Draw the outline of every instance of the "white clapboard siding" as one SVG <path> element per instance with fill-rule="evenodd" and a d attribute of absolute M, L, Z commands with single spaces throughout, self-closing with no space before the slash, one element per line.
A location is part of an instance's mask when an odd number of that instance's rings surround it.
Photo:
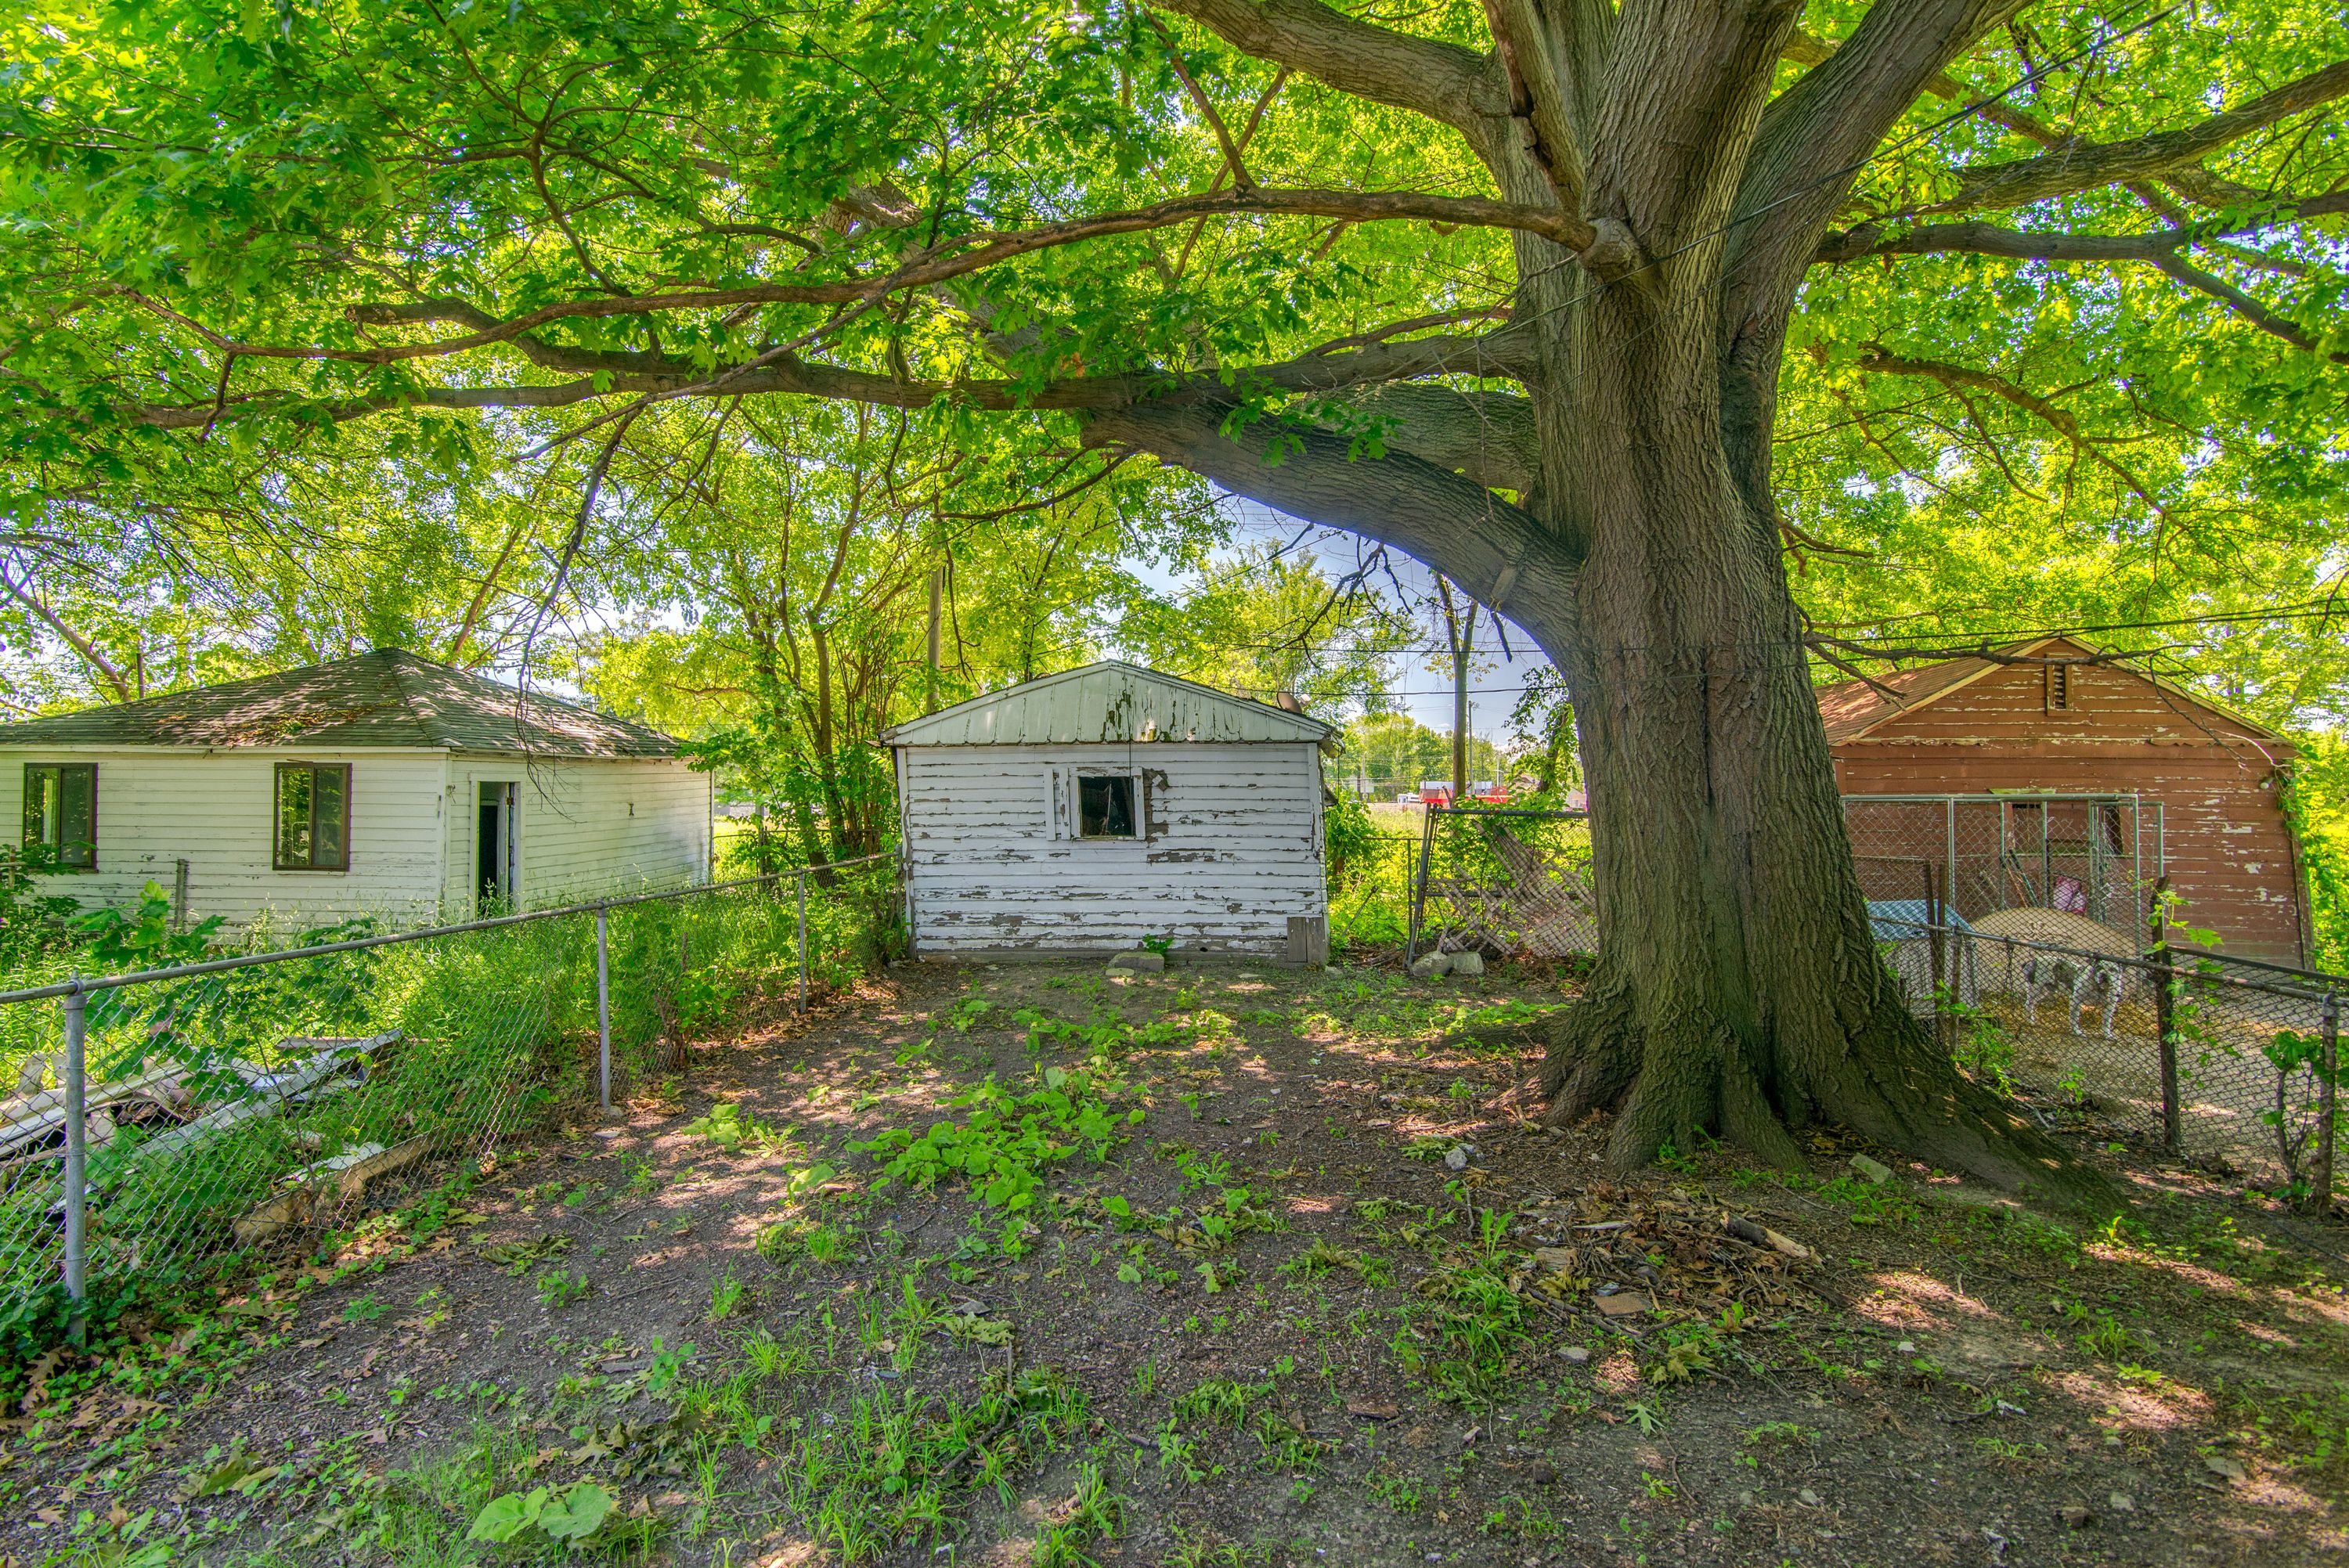
<path fill-rule="evenodd" d="M 477 814 L 481 782 L 511 782 L 516 786 L 519 902 L 525 907 L 543 908 L 569 902 L 688 885 L 706 879 L 711 861 L 710 778 L 673 758 L 539 760 L 461 753 L 450 758 L 448 790 L 446 908 L 452 919 L 470 912 L 476 885 Z"/>
<path fill-rule="evenodd" d="M 437 750 L 378 748 L 323 751 L 267 748 L 233 749 L 48 747 L 0 748 L 0 827 L 14 836 L 22 819 L 24 768 L 30 761 L 97 764 L 97 869 L 37 878 L 41 892 L 71 896 L 87 908 L 125 903 L 150 882 L 171 892 L 179 860 L 186 859 L 191 917 L 223 916 L 231 926 L 295 930 L 363 916 L 402 926 L 430 920 L 438 911 L 442 876 L 444 754 Z M 274 765 L 283 760 L 351 766 L 351 855 L 347 872 L 273 871 Z"/>
<path fill-rule="evenodd" d="M 1099 745 L 914 745 L 898 748 L 899 786 L 916 954 L 1122 950 L 1148 938 L 1169 938 L 1177 949 L 1280 954 L 1293 916 L 1326 919 L 1319 754 L 1312 741 L 1163 742 Z M 1144 774 L 1147 841 L 1077 840 L 1065 819 L 1066 779 L 1077 772 L 1131 771 Z"/>

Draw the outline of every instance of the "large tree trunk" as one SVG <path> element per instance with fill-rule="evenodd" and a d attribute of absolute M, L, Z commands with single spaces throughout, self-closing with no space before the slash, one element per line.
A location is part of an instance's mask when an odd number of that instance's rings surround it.
<path fill-rule="evenodd" d="M 1618 1166 L 1646 1164 L 1665 1143 L 1688 1150 L 1708 1133 L 1779 1164 L 1797 1160 L 1792 1128 L 1830 1119 L 1935 1162 L 2020 1185 L 2055 1169 L 2056 1152 L 1992 1097 L 1964 1081 L 1908 1008 L 1870 937 L 1773 515 L 1749 503 L 1732 476 L 1707 286 L 1690 298 L 1671 289 L 1609 291 L 1588 306 L 1565 309 L 1545 358 L 1574 366 L 1573 389 L 1544 434 L 1568 447 L 1544 466 L 1561 477 L 1554 527 L 1581 552 L 1572 616 L 1520 598 L 1512 610 L 1568 672 L 1592 803 L 1603 950 L 1592 985 L 1561 1026 L 1544 1074 L 1556 1118 L 1618 1111 L 1610 1140 Z"/>
<path fill-rule="evenodd" d="M 1764 112 L 1774 68 L 1800 11 L 1790 0 L 1695 0 L 1622 11 L 1588 0 L 1492 0 L 1487 13 L 1506 45 L 1456 102 L 1431 100 L 1421 76 L 1360 68 L 1361 91 L 1448 119 L 1477 148 L 1510 202 L 1566 207 L 1594 236 L 1580 252 L 1520 231 L 1510 328 L 1442 372 L 1519 380 L 1531 405 L 1480 391 L 1394 388 L 1373 396 L 1399 428 L 1383 461 L 1360 462 L 1338 438 L 1288 431 L 1279 462 L 1226 435 L 1220 408 L 1159 407 L 1099 414 L 1087 437 L 1144 447 L 1277 508 L 1397 544 L 1525 627 L 1567 674 L 1593 812 L 1602 954 L 1584 997 L 1562 1016 L 1543 1076 L 1557 1119 L 1613 1110 L 1615 1163 L 1629 1169 L 1709 1133 L 1780 1164 L 1798 1158 L 1795 1129 L 1831 1120 L 1918 1156 L 2009 1185 L 2093 1191 L 2096 1184 L 2001 1100 L 1966 1081 L 1907 1007 L 1872 941 L 1779 547 L 1769 447 L 1781 351 L 1801 275 L 1856 167 L 1942 62 L 2013 8 L 2013 0 L 1930 0 L 1875 7 L 1833 58 Z M 1174 0 L 1247 47 L 1263 12 L 1215 0 Z"/>

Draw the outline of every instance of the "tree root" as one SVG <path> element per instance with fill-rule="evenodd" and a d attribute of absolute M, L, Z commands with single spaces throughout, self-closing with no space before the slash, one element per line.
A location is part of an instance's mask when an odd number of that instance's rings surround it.
<path fill-rule="evenodd" d="M 2076 1161 L 2008 1101 L 1962 1077 L 1888 982 L 1846 1037 L 1805 1061 L 1741 1037 L 1720 1019 L 1686 1014 L 1643 1026 L 1633 985 L 1603 969 L 1584 996 L 1556 1017 L 1538 1082 L 1551 1126 L 1577 1122 L 1593 1111 L 1614 1113 L 1609 1163 L 1623 1173 L 1650 1164 L 1668 1146 L 1686 1153 L 1713 1137 L 1780 1169 L 1802 1170 L 1805 1157 L 1795 1133 L 1814 1119 L 1831 1121 L 1933 1165 L 2073 1208 L 2110 1208 L 2119 1196 L 2100 1174 Z"/>

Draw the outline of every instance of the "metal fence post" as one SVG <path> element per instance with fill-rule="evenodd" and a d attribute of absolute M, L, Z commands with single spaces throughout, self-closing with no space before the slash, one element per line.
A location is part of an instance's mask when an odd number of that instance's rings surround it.
<path fill-rule="evenodd" d="M 2175 971 L 2172 951 L 2167 940 L 2166 926 L 2168 879 L 2157 878 L 2152 913 L 2155 1003 L 2165 1151 L 2176 1155 L 2181 1147 L 2181 1118 L 2178 1086 L 2177 1034 L 2175 1024 Z"/>
<path fill-rule="evenodd" d="M 1945 946 L 1941 901 L 1932 863 L 1928 860 L 1922 863 L 1924 892 L 1924 909 L 1930 987 L 1930 992 L 1935 1043 L 1946 1051 L 1950 1046 L 1944 989 L 1945 973 Z"/>
<path fill-rule="evenodd" d="M 1406 873 L 1410 878 L 1410 898 L 1405 961 L 1407 966 L 1418 957 L 1418 944 L 1423 927 L 1425 886 L 1431 869 L 1436 812 L 1441 809 L 1432 804 L 1423 806 L 1423 835 L 1415 869 L 1406 862 Z"/>
<path fill-rule="evenodd" d="M 2338 1063 L 2339 999 L 2337 992 L 2328 987 L 2323 1005 L 2316 1150 L 2311 1171 L 2312 1202 L 2321 1212 L 2329 1211 L 2333 1201 L 2336 1110 L 2336 1081 Z"/>
<path fill-rule="evenodd" d="M 86 1260 L 87 1212 L 86 1042 L 86 995 L 77 987 L 63 997 L 66 1038 L 63 1088 L 66 1096 L 66 1140 L 64 1168 L 64 1281 L 69 1302 L 68 1333 L 77 1344 L 84 1338 L 87 1295 Z"/>
<path fill-rule="evenodd" d="M 803 1013 L 807 1006 L 808 967 L 806 910 L 806 870 L 802 867 L 795 875 L 797 918 L 796 949 L 798 968 L 797 1009 Z"/>
<path fill-rule="evenodd" d="M 596 995 L 599 1038 L 599 1076 L 601 1109 L 607 1112 L 611 1109 L 611 1037 L 609 1015 L 607 907 L 600 903 L 595 912 L 596 965 Z"/>

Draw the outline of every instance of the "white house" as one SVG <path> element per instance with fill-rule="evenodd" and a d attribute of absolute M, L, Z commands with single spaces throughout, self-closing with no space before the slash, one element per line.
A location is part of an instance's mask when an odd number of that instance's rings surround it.
<path fill-rule="evenodd" d="M 682 763 L 669 737 L 609 716 L 503 686 L 399 650 L 383 650 L 277 674 L 0 727 L 0 821 L 14 793 L 26 846 L 39 845 L 65 869 L 38 879 L 40 889 L 94 906 L 130 900 L 150 881 L 175 892 L 191 918 L 307 926 L 367 915 L 397 925 L 469 917 L 484 907 L 540 907 L 582 897 L 689 884 L 706 878 L 711 853 L 710 779 Z"/>
<path fill-rule="evenodd" d="M 1175 951 L 1254 954 L 1299 965 L 1323 963 L 1328 950 L 1321 759 L 1336 748 L 1333 727 L 1297 713 L 1111 660 L 1032 681 L 898 726 L 885 738 L 895 748 L 914 954 L 930 957 L 1116 951 L 1163 939 Z"/>

